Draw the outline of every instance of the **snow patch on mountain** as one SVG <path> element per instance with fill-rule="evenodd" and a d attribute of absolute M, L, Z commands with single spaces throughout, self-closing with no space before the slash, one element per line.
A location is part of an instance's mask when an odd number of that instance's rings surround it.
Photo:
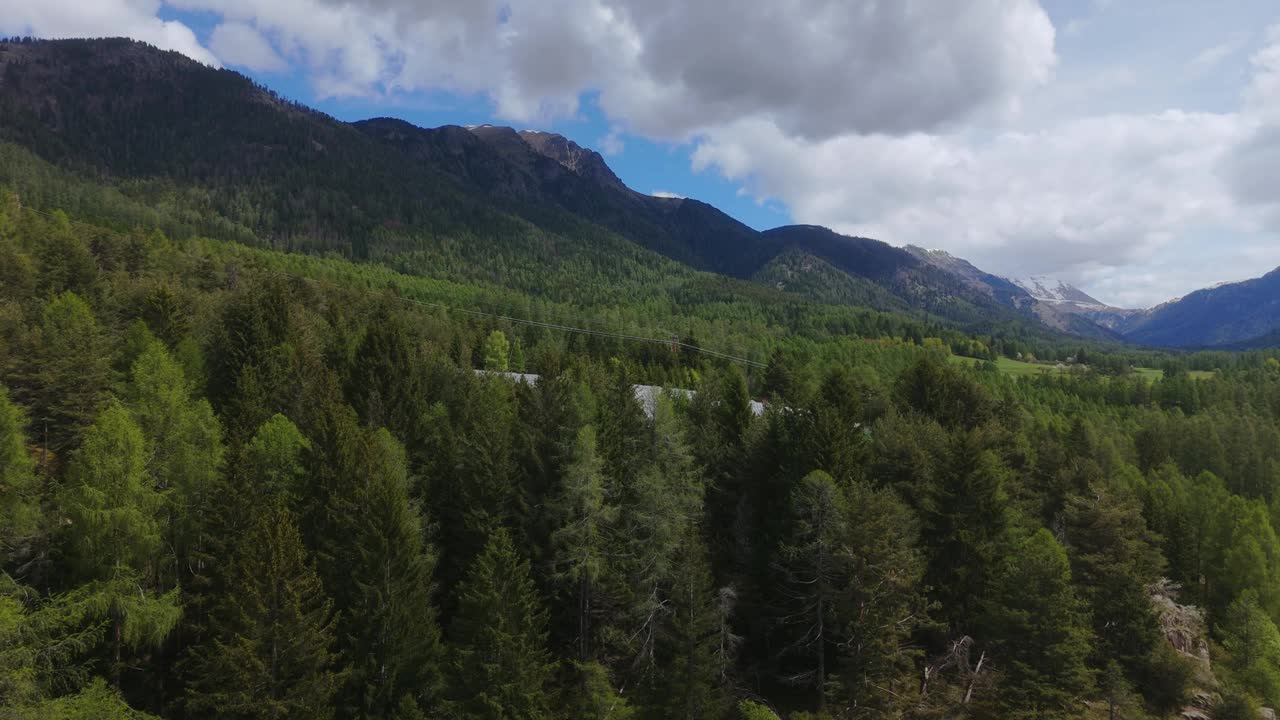
<path fill-rule="evenodd" d="M 1022 278 L 1011 278 L 1012 282 L 1020 287 L 1037 300 L 1048 303 L 1059 304 L 1070 304 L 1089 309 L 1107 309 L 1109 306 L 1095 299 L 1079 289 L 1060 280 L 1046 276 L 1029 276 Z"/>

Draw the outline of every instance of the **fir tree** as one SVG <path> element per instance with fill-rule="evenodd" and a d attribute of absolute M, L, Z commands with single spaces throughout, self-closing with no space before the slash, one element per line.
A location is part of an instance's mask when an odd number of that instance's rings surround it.
<path fill-rule="evenodd" d="M 984 620 L 991 662 L 1003 672 L 998 694 L 1001 717 L 1062 718 L 1077 715 L 1077 707 L 1091 683 L 1085 661 L 1090 651 L 1087 619 L 1071 585 L 1071 570 L 1065 551 L 1048 530 L 1042 528 L 1024 541 L 1007 560 L 993 584 Z"/>
<path fill-rule="evenodd" d="M 260 509 L 234 565 L 235 571 L 224 605 L 217 611 L 213 640 L 196 655 L 194 677 L 187 691 L 187 708 L 216 717 L 276 720 L 290 719 L 325 720 L 333 715 L 332 700 L 342 681 L 335 669 L 333 605 L 308 560 L 292 515 L 279 500 Z"/>
<path fill-rule="evenodd" d="M 459 607 L 451 632 L 454 649 L 453 672 L 453 697 L 462 716 L 479 720 L 541 720 L 552 716 L 546 691 L 554 669 L 547 648 L 547 619 L 530 575 L 527 561 L 520 559 L 507 531 L 498 530 L 474 562 L 459 589 Z"/>
<path fill-rule="evenodd" d="M 432 599 L 435 562 L 417 507 L 410 501 L 407 462 L 403 448 L 386 430 L 380 430 L 368 440 L 368 472 L 359 503 L 358 522 L 352 542 L 358 553 L 349 569 L 349 582 L 355 586 L 355 605 L 347 610 L 342 623 L 345 653 L 352 665 L 352 699 L 365 717 L 388 717 L 407 696 L 421 709 L 429 710 L 439 702 L 443 681 L 440 633 Z"/>

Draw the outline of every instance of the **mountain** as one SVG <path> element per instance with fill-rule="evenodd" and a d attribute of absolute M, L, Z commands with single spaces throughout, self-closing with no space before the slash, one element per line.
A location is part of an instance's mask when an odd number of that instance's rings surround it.
<path fill-rule="evenodd" d="M 1195 292 L 1147 311 L 1125 332 L 1126 339 L 1139 344 L 1187 348 L 1224 346 L 1243 347 L 1271 346 L 1280 329 L 1280 268 L 1260 278 L 1236 283 L 1223 284 Z"/>
<path fill-rule="evenodd" d="M 1024 290 L 1034 298 L 1039 301 L 1062 305 L 1070 305 L 1096 309 L 1101 309 L 1109 307 L 1090 296 L 1083 291 L 1060 280 L 1053 279 L 1046 276 L 1031 276 L 1024 278 L 1015 278 L 1010 281 Z"/>
<path fill-rule="evenodd" d="M 564 294 L 576 292 L 571 279 L 598 272 L 635 277 L 629 262 L 643 263 L 667 282 L 681 282 L 692 270 L 718 273 L 818 300 L 898 312 L 924 313 L 973 329 L 1038 324 L 1034 300 L 1020 288 L 956 258 L 840 234 L 815 226 L 790 226 L 761 232 L 698 200 L 648 196 L 626 186 L 600 154 L 553 133 L 493 126 L 423 128 L 389 117 L 346 123 L 285 99 L 237 73 L 205 66 L 180 55 L 126 39 L 0 43 L 0 138 L 74 173 L 127 190 L 136 199 L 153 203 L 181 201 L 198 210 L 198 231 L 217 238 L 254 238 L 280 248 L 379 261 L 403 271 L 447 279 L 458 276 L 495 283 L 541 283 L 554 274 Z M 1095 326 L 1048 322 L 1049 327 L 1095 335 Z M 449 252 L 447 261 L 425 260 L 427 250 Z"/>

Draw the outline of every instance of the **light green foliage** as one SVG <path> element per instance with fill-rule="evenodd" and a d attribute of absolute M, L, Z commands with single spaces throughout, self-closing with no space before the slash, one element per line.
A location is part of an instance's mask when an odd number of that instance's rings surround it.
<path fill-rule="evenodd" d="M 1272 705 L 1280 701 L 1280 632 L 1272 619 L 1260 605 L 1257 592 L 1251 589 L 1245 591 L 1228 607 L 1222 623 L 1223 646 L 1229 654 L 1229 667 L 1240 684 Z"/>
<path fill-rule="evenodd" d="M 608 670 L 598 663 L 575 663 L 574 670 L 576 677 L 569 687 L 566 698 L 562 704 L 569 717 L 585 720 L 633 720 L 638 714 L 629 702 L 627 696 L 610 678 Z"/>
<path fill-rule="evenodd" d="M 492 371 L 500 371 L 505 372 L 509 370 L 509 361 L 510 345 L 506 336 L 502 331 L 494 330 L 489 335 L 485 341 L 483 351 L 483 357 L 484 369 Z"/>
<path fill-rule="evenodd" d="M 39 485 L 34 470 L 34 462 L 29 453 L 24 437 L 25 418 L 20 408 L 13 403 L 6 388 L 0 384 L 0 553 L 9 553 L 36 532 L 40 518 L 39 505 Z"/>
<path fill-rule="evenodd" d="M 79 577 L 93 589 L 92 602 L 95 614 L 112 623 L 113 663 L 117 677 L 124 661 L 123 651 L 159 646 L 177 624 L 182 615 L 177 588 L 165 591 L 157 587 L 157 558 L 162 546 L 162 526 L 157 516 L 163 504 L 163 496 L 147 481 L 145 444 L 142 433 L 128 411 L 117 403 L 111 403 L 88 430 L 70 471 L 71 481 L 60 500 L 70 520 L 72 547 Z"/>
<path fill-rule="evenodd" d="M 157 516 L 164 497 L 148 482 L 146 445 L 142 432 L 128 410 L 117 403 L 111 403 L 85 433 L 84 442 L 73 460 L 70 483 L 66 486 L 62 501 L 74 529 L 72 539 L 82 576 L 88 580 L 103 580 L 123 571 L 146 576 L 154 571 L 153 565 L 162 542 L 161 528 Z"/>
<path fill-rule="evenodd" d="M 97 414 L 106 385 L 109 369 L 105 340 L 91 309 L 85 301 L 70 291 L 51 299 L 41 314 L 38 344 L 29 359 L 29 373 L 35 384 L 28 403 L 38 443 L 59 453 L 71 446 L 75 437 Z"/>
<path fill-rule="evenodd" d="M 738 704 L 737 710 L 741 720 L 779 720 L 778 715 L 766 706 L 757 702 L 744 700 Z"/>
<path fill-rule="evenodd" d="M 256 486 L 254 490 L 265 496 L 279 496 L 296 500 L 301 494 L 303 489 L 300 485 L 305 470 L 301 460 L 302 454 L 312 445 L 286 416 L 276 414 L 260 427 L 248 443 L 245 450 L 246 464 L 252 474 Z"/>
<path fill-rule="evenodd" d="M 128 396 L 129 406 L 144 436 L 150 484 L 165 497 L 167 507 L 165 532 L 168 538 L 174 564 L 180 578 L 185 568 L 190 568 L 189 557 L 200 552 L 202 526 L 210 503 L 215 502 L 212 492 L 221 472 L 224 453 L 221 428 L 207 400 L 193 398 L 191 388 L 179 365 L 160 342 L 152 341 L 133 364 Z"/>
<path fill-rule="evenodd" d="M 578 625 L 577 646 L 580 660 L 585 662 L 590 658 L 592 645 L 593 590 L 606 570 L 609 538 L 618 510 L 606 501 L 602 463 L 597 451 L 595 429 L 588 425 L 579 431 L 573 447 L 573 459 L 566 469 L 553 511 L 558 524 L 551 537 L 557 578 L 577 603 L 576 617 Z"/>

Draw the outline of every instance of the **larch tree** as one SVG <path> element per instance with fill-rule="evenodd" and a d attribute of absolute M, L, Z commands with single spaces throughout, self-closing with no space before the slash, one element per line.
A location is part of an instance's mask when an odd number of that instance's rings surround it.
<path fill-rule="evenodd" d="M 157 561 L 162 551 L 163 533 L 159 516 L 164 500 L 147 478 L 145 440 L 134 419 L 124 407 L 114 403 L 108 406 L 86 432 L 82 444 L 72 461 L 69 481 L 62 492 L 61 503 L 70 520 L 70 540 L 80 579 L 95 588 L 99 613 L 111 624 L 113 678 L 118 686 L 126 661 L 125 650 L 158 646 L 176 625 L 181 615 L 176 587 L 160 594 L 156 589 Z"/>
<path fill-rule="evenodd" d="M 214 499 L 212 493 L 222 471 L 223 453 L 221 426 L 207 401 L 195 398 L 182 368 L 159 341 L 153 341 L 134 362 L 127 395 L 128 407 L 143 433 L 151 483 L 166 499 L 165 527 L 166 543 L 171 553 L 170 585 L 201 573 L 204 549 L 200 547 Z"/>
<path fill-rule="evenodd" d="M 39 326 L 38 343 L 30 355 L 26 374 L 29 378 L 21 400 L 30 407 L 34 441 L 55 454 L 69 449 L 82 429 L 93 421 L 101 407 L 108 384 L 110 367 L 105 337 L 88 303 L 73 293 L 65 292 L 49 301 L 42 312 Z"/>
<path fill-rule="evenodd" d="M 27 448 L 24 434 L 25 416 L 21 409 L 11 401 L 7 389 L 0 384 L 0 569 L 6 565 L 34 539 L 40 524 L 40 487 L 33 460 Z"/>
<path fill-rule="evenodd" d="M 592 659 L 592 628 L 594 594 L 608 564 L 610 537 L 617 514 L 616 508 L 606 499 L 602 461 L 597 451 L 596 435 L 593 427 L 589 425 L 580 429 L 574 444 L 573 461 L 566 467 L 559 492 L 552 503 L 557 525 L 551 536 L 556 576 L 576 602 L 576 650 L 580 663 Z"/>

